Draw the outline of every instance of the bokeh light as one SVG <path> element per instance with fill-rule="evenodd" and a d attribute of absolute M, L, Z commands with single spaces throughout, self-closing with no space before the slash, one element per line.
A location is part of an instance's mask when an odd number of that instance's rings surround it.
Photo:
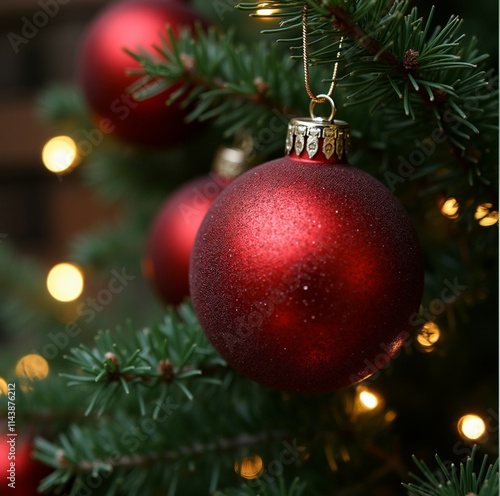
<path fill-rule="evenodd" d="M 268 8 L 269 4 L 267 3 L 262 3 L 256 11 L 256 15 L 262 17 L 270 16 L 275 13 L 279 11 L 278 10 L 270 8 Z"/>
<path fill-rule="evenodd" d="M 58 136 L 49 140 L 45 145 L 42 151 L 42 160 L 46 168 L 50 171 L 59 174 L 64 174 L 69 172 L 78 164 L 79 160 L 76 143 L 69 136 Z"/>
<path fill-rule="evenodd" d="M 356 391 L 355 404 L 355 410 L 359 413 L 363 413 L 373 411 L 383 404 L 383 399 L 378 393 L 363 386 L 359 386 Z"/>
<path fill-rule="evenodd" d="M 273 9 L 269 9 L 266 8 L 262 9 L 258 9 L 256 12 L 257 15 L 263 17 L 272 15 L 274 12 L 274 10 Z"/>
<path fill-rule="evenodd" d="M 62 263 L 53 267 L 50 271 L 47 278 L 47 288 L 52 297 L 57 300 L 63 302 L 75 301 L 82 293 L 84 284 L 83 275 L 81 271 L 74 265 L 66 263 Z"/>
<path fill-rule="evenodd" d="M 461 435 L 465 438 L 471 440 L 477 440 L 483 436 L 486 431 L 486 427 L 485 423 L 482 418 L 477 415 L 473 414 L 468 414 L 462 417 L 461 417 L 458 423 L 458 430 Z"/>
<path fill-rule="evenodd" d="M 6 381 L 1 376 L 0 378 L 0 395 L 2 394 L 7 395 L 8 391 L 8 385 Z"/>
<path fill-rule="evenodd" d="M 420 331 L 416 337 L 416 342 L 426 351 L 431 351 L 440 338 L 441 333 L 439 327 L 433 322 L 427 322 Z"/>
<path fill-rule="evenodd" d="M 261 457 L 257 455 L 251 455 L 253 456 L 243 458 L 241 465 L 236 462 L 234 464 L 234 469 L 237 474 L 246 479 L 254 479 L 260 476 L 263 472 L 263 461 Z"/>
<path fill-rule="evenodd" d="M 359 399 L 362 404 L 369 410 L 375 409 L 378 405 L 379 401 L 375 394 L 372 393 L 368 391 L 362 391 L 359 396 Z"/>
<path fill-rule="evenodd" d="M 384 417 L 385 421 L 389 423 L 393 421 L 394 421 L 397 416 L 397 414 L 394 410 L 391 410 L 387 411 Z"/>
<path fill-rule="evenodd" d="M 446 217 L 451 218 L 449 219 L 454 219 L 458 218 L 459 204 L 457 200 L 452 197 L 447 199 L 444 203 L 441 208 L 441 213 Z"/>
<path fill-rule="evenodd" d="M 30 354 L 21 358 L 16 365 L 15 372 L 18 377 L 22 379 L 27 379 L 31 381 L 35 380 L 35 379 L 39 380 L 43 379 L 47 377 L 49 373 L 49 367 L 48 363 L 42 356 L 35 354 Z"/>
<path fill-rule="evenodd" d="M 477 208 L 474 216 L 476 220 L 478 220 L 479 225 L 486 227 L 492 226 L 498 224 L 499 218 L 499 211 L 492 211 L 493 204 L 489 203 L 481 204 Z"/>

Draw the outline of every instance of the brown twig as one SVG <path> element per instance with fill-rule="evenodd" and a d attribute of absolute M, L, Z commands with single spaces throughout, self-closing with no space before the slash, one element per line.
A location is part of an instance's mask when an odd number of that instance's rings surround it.
<path fill-rule="evenodd" d="M 141 455 L 127 456 L 119 457 L 105 460 L 87 461 L 82 461 L 72 468 L 75 473 L 90 472 L 104 464 L 109 465 L 115 468 L 130 468 L 150 465 L 162 461 L 173 462 L 185 457 L 199 457 L 211 452 L 230 452 L 246 448 L 260 445 L 272 442 L 285 440 L 289 437 L 289 433 L 279 430 L 253 434 L 246 434 L 228 439 L 222 439 L 216 442 L 181 447 L 177 450 L 168 450 L 159 454 L 153 453 Z"/>

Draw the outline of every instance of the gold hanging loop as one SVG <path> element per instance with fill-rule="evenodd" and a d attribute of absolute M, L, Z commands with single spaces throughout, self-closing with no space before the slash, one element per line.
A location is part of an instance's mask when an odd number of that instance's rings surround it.
<path fill-rule="evenodd" d="M 319 119 L 324 120 L 323 118 L 317 118 L 314 111 L 317 103 L 324 103 L 328 102 L 331 108 L 331 112 L 327 120 L 332 122 L 337 112 L 336 106 L 333 100 L 329 95 L 325 94 L 318 94 L 316 100 L 311 100 L 309 108 L 310 115 L 311 119 L 315 120 Z"/>

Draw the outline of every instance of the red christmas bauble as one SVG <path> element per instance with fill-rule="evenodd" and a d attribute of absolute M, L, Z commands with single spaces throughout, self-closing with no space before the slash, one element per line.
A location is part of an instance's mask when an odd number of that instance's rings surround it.
<path fill-rule="evenodd" d="M 5 496 L 13 494 L 18 494 L 24 496 L 38 495 L 37 488 L 41 480 L 52 472 L 51 468 L 32 458 L 32 453 L 33 445 L 30 437 L 24 439 L 16 437 L 10 437 L 3 433 L 0 437 L 0 469 L 2 474 L 2 478 L 0 484 L 0 496 Z M 11 463 L 15 463 L 14 471 L 8 472 L 11 468 Z M 14 487 L 8 485 L 14 483 Z"/>
<path fill-rule="evenodd" d="M 147 277 L 152 283 L 163 301 L 167 304 L 177 304 L 183 301 L 189 294 L 189 262 L 195 238 L 202 221 L 212 203 L 230 180 L 216 174 L 207 176 L 198 178 L 184 185 L 165 201 L 153 223 L 148 242 L 147 255 L 144 260 L 143 269 Z"/>
<path fill-rule="evenodd" d="M 267 386 L 291 392 L 316 393 L 338 389 L 363 380 L 384 365 L 402 345 L 410 329 L 410 316 L 418 310 L 423 289 L 423 265 L 417 238 L 410 220 L 403 207 L 387 188 L 368 174 L 346 163 L 341 147 L 339 157 L 331 155 L 333 140 L 317 156 L 318 142 L 311 139 L 306 148 L 315 158 L 301 156 L 305 141 L 297 136 L 297 153 L 263 164 L 246 173 L 225 189 L 210 208 L 199 230 L 192 253 L 190 272 L 190 286 L 194 309 L 209 340 L 227 362 L 248 377 Z"/>
<path fill-rule="evenodd" d="M 84 36 L 78 58 L 78 75 L 87 103 L 93 112 L 97 127 L 104 133 L 111 133 L 123 139 L 140 145 L 159 146 L 169 146 L 186 140 L 197 126 L 184 123 L 186 110 L 180 108 L 180 99 L 167 107 L 166 102 L 171 94 L 180 88 L 180 83 L 173 85 L 165 91 L 149 99 L 140 102 L 133 99 L 129 89 L 141 76 L 127 76 L 126 71 L 130 69 L 139 68 L 140 64 L 122 49 L 127 48 L 135 52 L 145 49 L 150 53 L 154 53 L 153 44 L 161 46 L 161 32 L 168 41 L 166 26 L 169 25 L 176 37 L 184 27 L 192 27 L 199 17 L 189 5 L 179 0 L 126 0 L 114 4 L 103 10 L 91 24 Z"/>

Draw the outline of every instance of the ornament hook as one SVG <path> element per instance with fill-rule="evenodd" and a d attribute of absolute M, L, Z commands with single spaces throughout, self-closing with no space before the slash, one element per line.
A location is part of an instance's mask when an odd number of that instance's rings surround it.
<path fill-rule="evenodd" d="M 315 108 L 317 103 L 321 103 L 328 102 L 331 107 L 331 112 L 327 120 L 331 122 L 334 118 L 336 114 L 337 110 L 336 106 L 333 100 L 329 95 L 325 94 L 319 94 L 316 100 L 311 100 L 309 107 L 310 117 L 314 120 L 324 120 L 324 118 L 316 117 L 315 112 Z"/>

